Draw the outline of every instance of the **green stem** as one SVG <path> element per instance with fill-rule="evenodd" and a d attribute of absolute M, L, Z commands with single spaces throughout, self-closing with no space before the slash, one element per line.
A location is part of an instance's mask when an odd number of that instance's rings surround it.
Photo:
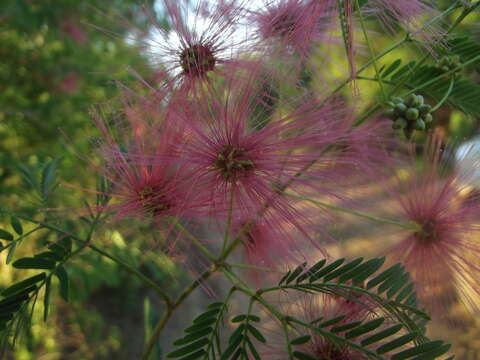
<path fill-rule="evenodd" d="M 377 78 L 379 79 L 378 83 L 384 100 L 385 102 L 387 98 L 386 94 L 380 74 L 378 67 L 377 61 L 369 38 L 367 34 L 365 23 L 362 15 L 362 11 L 359 11 L 359 17 L 362 30 L 369 52 Z M 360 5 L 359 0 L 356 0 L 356 4 L 359 9 L 361 8 Z"/>
<path fill-rule="evenodd" d="M 206 271 L 199 277 L 188 286 L 180 295 L 175 302 L 167 304 L 165 312 L 161 319 L 157 324 L 146 346 L 141 360 L 149 360 L 151 354 L 159 338 L 162 331 L 166 325 L 169 319 L 177 307 L 180 306 L 187 297 L 204 281 L 210 277 L 213 273 L 217 271 L 217 267 L 213 264 L 210 269 Z"/>
<path fill-rule="evenodd" d="M 386 224 L 398 226 L 407 229 L 414 231 L 418 231 L 419 229 L 418 225 L 414 224 L 407 224 L 399 222 L 393 220 L 385 219 L 374 216 L 369 215 L 353 210 L 325 203 L 320 201 L 305 197 L 289 193 L 285 194 L 289 196 L 298 199 L 308 201 L 318 206 L 328 208 L 337 211 L 346 213 L 362 218 L 376 222 Z"/>
<path fill-rule="evenodd" d="M 158 295 L 164 300 L 167 305 L 172 302 L 171 298 L 166 294 L 164 292 L 157 284 L 137 270 L 130 265 L 124 261 L 110 254 L 91 244 L 89 244 L 88 247 L 102 256 L 107 258 L 111 260 L 122 267 L 130 273 L 136 276 L 145 284 L 154 290 L 155 290 Z"/>
<path fill-rule="evenodd" d="M 258 266 L 245 264 L 233 264 L 229 263 L 230 266 L 233 267 L 244 269 L 261 271 L 265 272 L 278 273 L 283 273 L 280 271 L 276 270 Z"/>
<path fill-rule="evenodd" d="M 157 292 L 157 293 L 166 303 L 170 303 L 172 301 L 166 293 L 155 283 L 140 272 L 125 262 L 109 254 L 90 243 L 90 240 L 85 240 L 74 234 L 70 232 L 60 228 L 54 225 L 42 222 L 23 215 L 15 214 L 9 212 L 5 210 L 0 210 L 0 212 L 9 213 L 7 214 L 13 215 L 20 219 L 33 223 L 67 236 L 81 243 L 84 247 L 88 247 L 101 255 L 108 258 L 116 263 L 125 269 L 132 274 L 136 275 L 140 280 Z M 94 231 L 90 230 L 89 234 L 90 238 L 93 232 Z"/>
<path fill-rule="evenodd" d="M 221 254 L 225 251 L 228 241 L 228 237 L 231 229 L 232 219 L 233 208 L 234 192 L 232 191 L 230 195 L 230 199 L 228 212 L 227 223 L 225 231 L 222 245 L 222 249 Z"/>
<path fill-rule="evenodd" d="M 452 74 L 450 81 L 449 87 L 443 98 L 431 109 L 431 112 L 433 112 L 439 109 L 448 98 L 450 95 L 453 88 L 455 82 L 454 77 Z"/>
<path fill-rule="evenodd" d="M 0 251 L 2 251 L 9 248 L 10 247 L 15 243 L 17 243 L 23 239 L 23 238 L 27 237 L 31 234 L 43 228 L 42 226 L 39 226 L 23 234 L 13 241 L 10 241 L 7 245 L 0 249 Z"/>
<path fill-rule="evenodd" d="M 405 43 L 411 40 L 409 36 L 405 36 L 404 38 L 398 41 L 388 48 L 370 60 L 357 70 L 356 74 L 358 75 L 359 74 L 366 70 L 371 65 L 376 61 L 377 61 L 392 51 L 401 46 Z M 345 80 L 341 83 L 332 91 L 331 95 L 333 95 L 337 93 L 351 81 L 351 78 Z"/>
<path fill-rule="evenodd" d="M 216 259 L 214 255 L 192 234 L 176 219 L 171 217 L 168 217 L 168 221 L 169 221 L 180 230 L 180 232 L 185 234 L 189 240 L 191 240 L 194 245 L 211 261 L 215 263 Z"/>

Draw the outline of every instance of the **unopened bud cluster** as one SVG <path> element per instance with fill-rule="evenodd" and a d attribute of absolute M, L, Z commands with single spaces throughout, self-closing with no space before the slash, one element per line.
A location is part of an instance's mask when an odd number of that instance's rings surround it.
<path fill-rule="evenodd" d="M 460 58 L 458 55 L 452 55 L 450 56 L 445 56 L 440 59 L 435 66 L 438 69 L 445 73 L 451 71 L 455 69 L 454 73 L 458 73 L 462 70 L 458 67 L 461 65 Z"/>
<path fill-rule="evenodd" d="M 390 107 L 386 112 L 388 116 L 392 118 L 393 122 L 392 128 L 403 130 L 406 137 L 410 138 L 414 130 L 423 131 L 427 129 L 428 125 L 432 122 L 433 118 L 431 113 L 432 107 L 424 102 L 424 96 L 411 94 L 406 101 L 400 97 L 394 97 L 386 104 Z"/>

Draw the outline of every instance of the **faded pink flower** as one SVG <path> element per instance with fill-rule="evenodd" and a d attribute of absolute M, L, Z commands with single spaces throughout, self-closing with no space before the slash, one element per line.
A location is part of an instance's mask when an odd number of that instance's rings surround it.
<path fill-rule="evenodd" d="M 63 18 L 59 25 L 59 29 L 62 34 L 69 37 L 73 40 L 79 45 L 82 45 L 86 43 L 88 38 L 88 35 L 84 28 L 80 25 L 78 21 L 71 16 L 67 17 Z"/>
<path fill-rule="evenodd" d="M 172 119 L 168 107 L 163 109 L 157 93 L 152 102 L 146 97 L 141 97 L 134 102 L 124 100 L 124 111 L 127 122 L 126 126 L 119 123 L 109 127 L 99 114 L 94 114 L 95 121 L 102 135 L 103 143 L 100 148 L 102 163 L 98 170 L 108 181 L 111 189 L 105 194 L 113 198 L 113 202 L 109 203 L 103 210 L 113 211 L 118 218 L 133 217 L 161 219 L 166 216 L 177 217 L 184 216 L 188 217 L 197 214 L 196 210 L 200 207 L 192 190 L 192 173 L 188 165 L 179 163 L 174 155 L 177 147 L 181 147 L 185 141 L 183 129 L 178 121 Z"/>
<path fill-rule="evenodd" d="M 267 203 L 275 209 L 285 211 L 289 208 L 288 201 L 279 196 L 277 190 L 278 184 L 293 178 L 303 169 L 318 158 L 318 154 L 329 144 L 335 144 L 344 134 L 337 131 L 331 133 L 327 127 L 320 128 L 320 124 L 326 125 L 338 122 L 340 114 L 336 106 L 331 104 L 320 107 L 317 102 L 306 104 L 281 116 L 257 130 L 248 127 L 253 113 L 252 98 L 253 87 L 232 82 L 231 87 L 226 89 L 227 93 L 224 98 L 213 97 L 195 102 L 191 111 L 183 110 L 184 121 L 187 127 L 189 140 L 181 150 L 181 157 L 196 169 L 196 177 L 202 185 L 201 190 L 209 193 L 213 213 L 226 215 L 232 203 L 236 216 L 242 219 L 250 217 L 257 212 Z M 299 151 L 317 145 L 313 151 L 300 153 Z M 298 178 L 299 184 L 306 181 L 302 178 Z M 239 93 L 233 90 L 240 86 Z M 177 106 L 186 109 L 189 105 Z M 311 170 L 305 170 L 307 174 L 311 174 Z"/>
<path fill-rule="evenodd" d="M 62 92 L 68 95 L 72 95 L 76 93 L 78 91 L 80 83 L 80 78 L 77 72 L 68 72 L 61 80 L 58 85 L 58 89 Z"/>
<path fill-rule="evenodd" d="M 326 41 L 327 37 L 327 32 L 325 28 L 329 22 L 330 12 L 328 8 L 328 2 L 322 1 L 286 0 L 284 1 L 266 1 L 260 9 L 256 10 L 251 10 L 250 21 L 257 27 L 257 38 L 274 46 L 269 48 L 271 55 L 282 53 L 286 55 L 292 55 L 299 56 L 301 60 L 305 60 L 311 52 L 312 48 L 316 42 Z"/>
<path fill-rule="evenodd" d="M 439 41 L 442 35 L 436 23 L 429 26 L 428 22 L 436 15 L 437 11 L 434 7 L 432 1 L 412 0 L 371 0 L 366 5 L 365 13 L 375 14 L 392 34 L 396 29 L 398 23 L 414 36 L 419 36 L 421 41 L 425 41 L 428 48 L 432 42 Z"/>
<path fill-rule="evenodd" d="M 474 304 L 473 297 L 480 295 L 480 269 L 479 265 L 480 253 L 478 216 L 480 212 L 480 198 L 477 194 L 467 198 L 463 195 L 468 186 L 471 177 L 477 168 L 472 168 L 471 172 L 461 174 L 456 169 L 448 170 L 442 167 L 442 153 L 437 143 L 427 148 L 421 171 L 412 169 L 411 177 L 401 183 L 399 188 L 391 191 L 401 207 L 402 214 L 412 225 L 412 230 L 407 233 L 399 243 L 389 250 L 390 254 L 404 263 L 417 285 L 417 291 L 421 301 L 435 315 L 446 315 L 448 307 L 460 297 L 465 303 Z"/>
<path fill-rule="evenodd" d="M 326 257 L 325 249 L 319 248 L 311 234 L 314 230 L 313 223 L 314 218 L 311 209 L 304 209 L 297 207 L 293 199 L 289 199 L 291 207 L 291 215 L 289 219 L 285 219 L 285 215 L 274 210 L 270 209 L 266 210 L 261 218 L 251 217 L 234 223 L 232 233 L 240 238 L 242 243 L 247 263 L 272 269 L 283 270 L 292 263 L 300 263 L 306 260 L 305 253 L 305 249 L 310 245 L 316 246 Z M 253 277 L 258 277 L 259 273 L 252 273 Z M 318 214 L 317 210 L 314 214 Z M 295 219 L 294 223 L 291 219 Z"/>
<path fill-rule="evenodd" d="M 208 201 L 208 213 L 216 218 L 227 218 L 231 212 L 233 224 L 256 223 L 264 230 L 263 226 L 283 226 L 282 221 L 301 233 L 306 234 L 305 219 L 296 208 L 291 198 L 283 194 L 284 190 L 302 194 L 313 189 L 317 196 L 341 198 L 345 195 L 341 184 L 347 180 L 342 176 L 352 171 L 338 165 L 360 165 L 367 155 L 353 151 L 349 144 L 353 140 L 370 139 L 370 130 L 360 126 L 351 128 L 345 105 L 333 99 L 323 103 L 311 97 L 303 104 L 290 107 L 284 103 L 280 104 L 273 113 L 258 126 L 255 115 L 256 98 L 251 95 L 257 93 L 253 83 L 233 81 L 218 90 L 216 95 L 191 103 L 186 101 L 175 106 L 186 127 L 188 141 L 181 147 L 179 157 L 194 168 L 197 191 Z M 258 251 L 260 256 L 267 244 L 260 244 L 260 240 L 255 245 L 246 249 Z M 274 212 L 262 222 L 261 217 L 265 215 L 267 210 Z M 288 247 L 283 238 L 278 241 Z M 276 240 L 270 240 L 272 246 Z"/>

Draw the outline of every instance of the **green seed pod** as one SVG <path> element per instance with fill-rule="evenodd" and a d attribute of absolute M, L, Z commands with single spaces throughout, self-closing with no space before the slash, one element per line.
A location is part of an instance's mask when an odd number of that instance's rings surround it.
<path fill-rule="evenodd" d="M 394 103 L 403 103 L 403 99 L 400 97 L 394 97 L 390 100 Z"/>
<path fill-rule="evenodd" d="M 394 122 L 392 126 L 393 129 L 404 129 L 406 128 L 408 124 L 407 120 L 401 117 L 398 117 Z"/>
<path fill-rule="evenodd" d="M 414 128 L 416 129 L 414 130 L 424 131 L 426 129 L 426 125 L 422 118 L 418 118 L 415 122 Z"/>
<path fill-rule="evenodd" d="M 420 111 L 420 114 L 424 115 L 428 113 L 429 113 L 432 108 L 430 105 L 426 104 L 422 105 L 417 109 Z"/>
<path fill-rule="evenodd" d="M 415 95 L 415 98 L 413 102 L 412 103 L 411 107 L 418 107 L 424 104 L 424 100 L 423 96 L 419 95 Z"/>
<path fill-rule="evenodd" d="M 397 103 L 395 107 L 396 113 L 397 113 L 401 114 L 407 110 L 407 106 L 403 103 L 398 103 L 398 105 Z"/>
<path fill-rule="evenodd" d="M 406 102 L 410 107 L 414 107 L 417 105 L 415 105 L 417 101 L 417 96 L 415 94 L 411 94 L 408 98 Z"/>
<path fill-rule="evenodd" d="M 444 72 L 448 72 L 450 70 L 448 66 L 444 65 L 446 66 L 443 66 L 439 69 L 442 70 Z"/>
<path fill-rule="evenodd" d="M 405 116 L 408 120 L 412 121 L 417 119 L 419 116 L 419 112 L 417 108 L 408 108 L 406 112 L 405 111 Z"/>
<path fill-rule="evenodd" d="M 433 120 L 433 116 L 430 114 L 426 114 L 424 117 L 425 122 L 427 123 L 431 123 Z"/>

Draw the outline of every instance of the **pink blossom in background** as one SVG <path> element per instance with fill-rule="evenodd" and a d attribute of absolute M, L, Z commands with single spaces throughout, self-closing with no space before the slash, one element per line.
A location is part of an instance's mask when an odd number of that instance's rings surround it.
<path fill-rule="evenodd" d="M 184 131 L 179 122 L 171 118 L 168 108 L 161 108 L 158 102 L 158 95 L 150 102 L 149 98 L 141 97 L 134 102 L 124 101 L 124 111 L 126 115 L 126 125 L 122 121 L 110 126 L 101 118 L 100 114 L 95 114 L 95 121 L 102 135 L 103 143 L 100 147 L 100 155 L 103 162 L 100 172 L 108 181 L 112 185 L 107 195 L 112 197 L 114 201 L 106 206 L 105 210 L 114 212 L 117 218 L 133 217 L 161 219 L 167 216 L 175 217 L 180 216 L 194 216 L 199 214 L 196 210 L 200 207 L 195 194 L 192 190 L 192 172 L 186 164 L 179 163 L 175 157 L 176 149 L 185 143 Z"/>
<path fill-rule="evenodd" d="M 345 317 L 332 325 L 323 328 L 327 330 L 357 321 L 362 321 L 366 322 L 374 319 L 378 316 L 376 312 L 380 310 L 372 301 L 358 295 L 350 294 L 355 300 L 328 294 L 318 294 L 314 295 L 296 294 L 292 292 L 286 292 L 273 299 L 274 303 L 282 309 L 282 313 L 299 319 L 318 327 L 322 322 L 334 319 L 340 316 Z M 353 348 L 340 343 L 335 343 L 316 332 L 295 323 L 295 330 L 290 335 L 290 340 L 306 335 L 312 336 L 306 344 L 294 346 L 294 351 L 298 351 L 317 359 L 359 360 L 370 359 L 367 355 Z M 261 350 L 261 358 L 271 360 L 283 360 L 288 357 L 287 349 L 283 332 L 280 324 L 276 324 L 272 330 L 264 330 L 270 332 L 269 341 Z M 358 337 L 349 340 L 359 343 L 362 339 Z M 340 336 L 349 331 L 337 332 Z M 369 350 L 374 351 L 377 344 Z"/>
<path fill-rule="evenodd" d="M 266 210 L 262 216 L 258 218 L 254 216 L 242 220 L 238 220 L 233 225 L 232 233 L 235 238 L 239 237 L 243 246 L 245 256 L 245 262 L 254 265 L 266 267 L 285 272 L 290 264 L 295 264 L 302 263 L 308 259 L 311 252 L 312 245 L 323 257 L 328 255 L 326 251 L 314 238 L 311 234 L 313 233 L 315 220 L 324 223 L 324 219 L 317 215 L 318 211 L 313 211 L 309 208 L 301 208 L 297 206 L 294 199 L 289 199 L 291 207 L 291 217 L 288 221 L 283 214 L 271 209 Z M 256 272 L 252 272 L 254 279 L 263 274 Z M 290 221 L 293 217 L 294 222 Z"/>
<path fill-rule="evenodd" d="M 71 16 L 66 16 L 68 17 L 63 17 L 59 25 L 59 29 L 62 34 L 69 37 L 79 45 L 84 45 L 88 39 L 88 35 L 86 31 L 80 23 Z"/>
<path fill-rule="evenodd" d="M 63 93 L 67 95 L 71 95 L 75 94 L 78 90 L 80 85 L 80 78 L 77 72 L 68 72 L 60 81 L 57 86 L 59 90 Z"/>
<path fill-rule="evenodd" d="M 280 54 L 298 56 L 303 62 L 307 58 L 315 44 L 327 40 L 328 34 L 326 27 L 330 21 L 331 12 L 328 8 L 328 2 L 297 0 L 288 0 L 284 1 L 266 1 L 260 9 L 250 11 L 250 20 L 253 26 L 255 26 L 258 40 L 263 41 L 271 45 L 268 49 L 271 57 Z"/>
<path fill-rule="evenodd" d="M 442 152 L 437 143 L 428 147 L 422 163 L 423 169 L 419 170 L 411 169 L 411 177 L 403 181 L 398 189 L 392 190 L 393 196 L 399 204 L 406 222 L 412 223 L 412 230 L 407 232 L 399 243 L 389 250 L 389 254 L 402 261 L 416 283 L 418 294 L 422 304 L 436 316 L 446 316 L 448 308 L 457 298 L 479 309 L 472 299 L 480 294 L 480 264 L 480 246 L 478 239 L 480 228 L 478 221 L 480 210 L 480 199 L 478 192 L 471 196 L 466 196 L 471 176 L 477 169 L 472 167 L 471 172 L 462 174 L 442 166 Z"/>
<path fill-rule="evenodd" d="M 367 3 L 365 11 L 378 17 L 386 27 L 392 34 L 396 32 L 397 23 L 404 27 L 407 31 L 421 40 L 427 48 L 431 48 L 432 44 L 442 40 L 443 34 L 438 27 L 433 27 L 427 23 L 438 14 L 433 1 L 411 0 L 372 0 Z"/>
<path fill-rule="evenodd" d="M 326 179 L 333 180 L 338 178 L 332 165 L 339 156 L 334 147 L 347 138 L 344 107 L 334 100 L 322 104 L 313 98 L 295 108 L 277 114 L 260 129 L 249 127 L 254 113 L 255 99 L 251 96 L 256 91 L 252 83 L 240 84 L 232 81 L 224 90 L 217 92 L 225 97 L 215 96 L 195 102 L 191 111 L 187 111 L 189 104 L 176 106 L 182 111 L 189 139 L 181 151 L 181 157 L 195 168 L 196 177 L 199 182 L 199 190 L 209 194 L 212 216 L 226 216 L 232 203 L 236 218 L 244 219 L 260 211 L 266 204 L 291 219 L 289 200 L 278 195 L 278 187 L 290 182 L 300 186 L 312 187 L 325 193 L 328 186 Z M 298 177 L 298 172 L 304 172 L 304 176 Z M 353 157 L 344 161 L 354 161 Z"/>

